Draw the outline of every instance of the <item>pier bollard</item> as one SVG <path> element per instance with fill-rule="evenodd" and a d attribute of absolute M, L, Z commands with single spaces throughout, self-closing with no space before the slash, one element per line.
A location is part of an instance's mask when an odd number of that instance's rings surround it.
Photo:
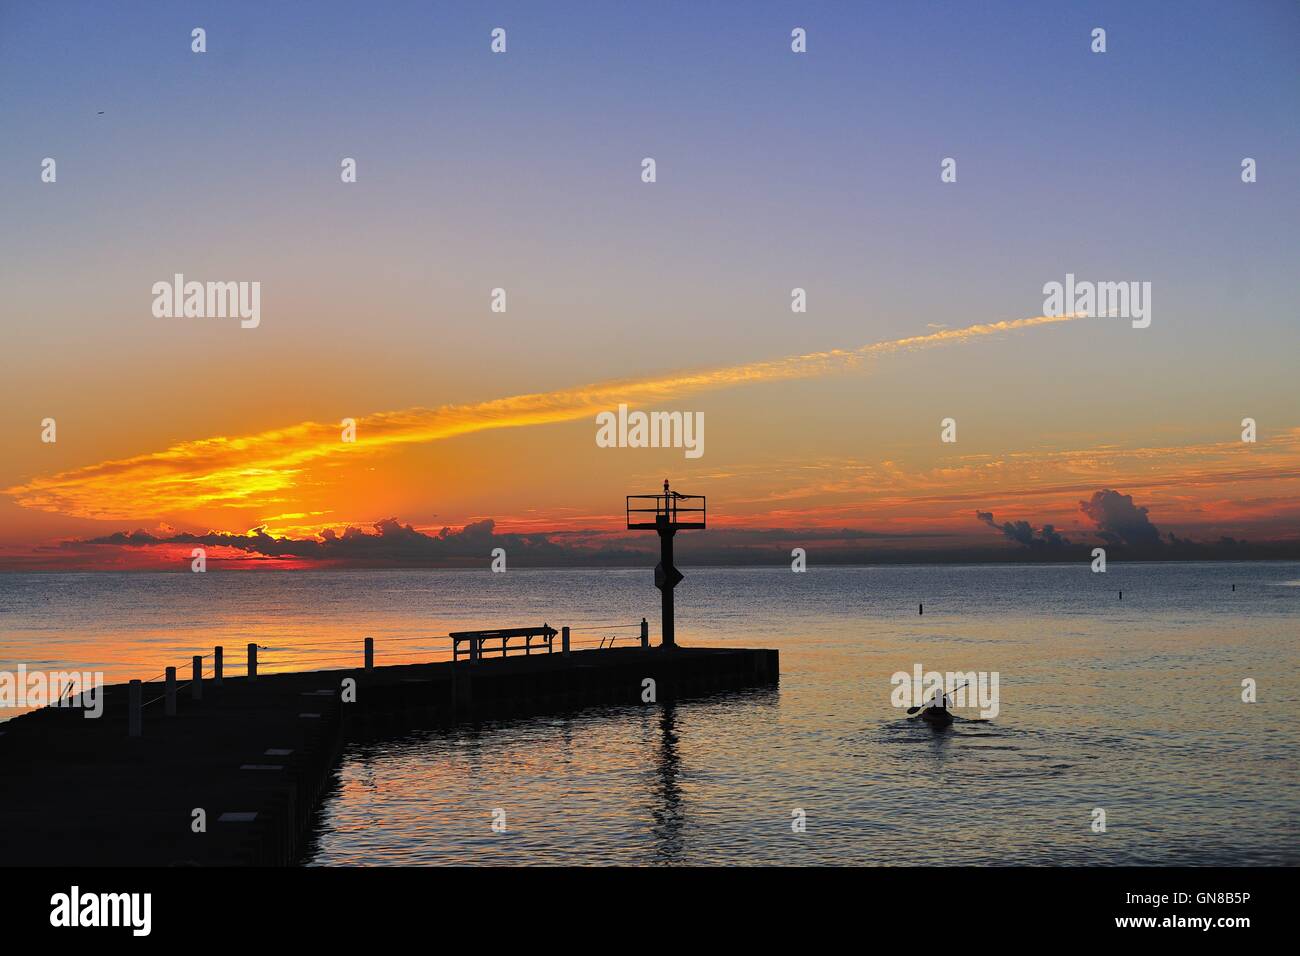
<path fill-rule="evenodd" d="M 165 669 L 165 715 L 169 717 L 176 715 L 177 711 L 176 678 L 176 667 L 170 666 Z"/>
<path fill-rule="evenodd" d="M 248 662 L 247 666 L 248 674 L 248 679 L 251 683 L 256 680 L 257 672 L 257 645 L 254 643 L 248 643 L 247 648 Z"/>
<path fill-rule="evenodd" d="M 570 657 L 570 626 L 562 626 L 562 657 Z"/>
<path fill-rule="evenodd" d="M 366 672 L 373 671 L 374 642 L 373 637 L 365 637 L 364 662 Z"/>
<path fill-rule="evenodd" d="M 647 620 L 643 617 L 640 623 L 640 637 L 641 647 L 644 649 L 649 647 L 649 633 Z"/>
<path fill-rule="evenodd" d="M 191 684 L 192 698 L 195 702 L 202 700 L 202 657 L 198 655 L 194 655 L 192 659 L 192 679 Z"/>
<path fill-rule="evenodd" d="M 224 649 L 221 645 L 214 648 L 214 686 L 221 687 L 223 683 L 223 671 Z"/>
<path fill-rule="evenodd" d="M 140 737 L 142 733 L 142 684 L 140 680 L 134 678 L 129 684 L 128 721 L 128 732 L 130 737 Z"/>

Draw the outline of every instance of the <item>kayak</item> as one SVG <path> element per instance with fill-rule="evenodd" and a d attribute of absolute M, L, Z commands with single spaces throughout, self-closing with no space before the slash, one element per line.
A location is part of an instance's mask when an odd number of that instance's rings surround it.
<path fill-rule="evenodd" d="M 928 708 L 917 715 L 922 719 L 934 727 L 945 727 L 953 724 L 953 716 L 947 709 Z"/>

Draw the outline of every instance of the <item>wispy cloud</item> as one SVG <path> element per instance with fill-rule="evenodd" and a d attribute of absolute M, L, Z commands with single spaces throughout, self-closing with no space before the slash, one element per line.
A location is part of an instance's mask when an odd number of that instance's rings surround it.
<path fill-rule="evenodd" d="M 29 481 L 3 490 L 24 507 L 78 517 L 119 520 L 145 520 L 214 507 L 271 508 L 282 502 L 310 467 L 333 457 L 377 454 L 394 446 L 432 442 L 489 429 L 514 428 L 579 420 L 622 403 L 637 406 L 706 391 L 819 376 L 858 367 L 869 359 L 1069 321 L 1078 316 L 1043 316 L 975 325 L 875 343 L 851 350 L 834 350 L 638 379 L 612 381 L 469 404 L 381 412 L 359 419 L 356 442 L 341 442 L 339 425 L 307 422 L 242 437 L 217 437 L 183 442 L 160 451 L 95 464 Z"/>
<path fill-rule="evenodd" d="M 1300 478 L 1300 428 L 1291 428 L 1262 439 L 1257 445 L 1247 446 L 1238 440 L 1180 445 L 1168 444 L 1133 447 L 1098 445 L 1073 449 L 1039 449 L 959 456 L 954 463 L 927 469 L 910 469 L 897 462 L 860 459 L 791 460 L 764 464 L 763 481 L 776 489 L 758 497 L 736 496 L 731 504 L 761 506 L 842 496 L 873 503 L 896 503 L 907 506 L 982 502 L 995 490 L 999 500 L 1058 497 L 1075 511 L 1074 495 L 1091 493 L 1099 483 L 1119 481 L 1147 492 L 1222 491 L 1244 483 L 1286 483 Z"/>

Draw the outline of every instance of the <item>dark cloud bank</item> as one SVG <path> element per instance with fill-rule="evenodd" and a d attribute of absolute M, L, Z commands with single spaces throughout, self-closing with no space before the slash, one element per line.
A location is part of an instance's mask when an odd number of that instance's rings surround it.
<path fill-rule="evenodd" d="M 1132 497 L 1110 489 L 1093 492 L 1090 499 L 1078 502 L 1080 511 L 1095 526 L 1087 532 L 1100 541 L 1072 543 L 1048 523 L 1036 530 L 1029 522 L 1021 520 L 998 523 L 991 512 L 976 511 L 976 519 L 999 531 L 1008 540 L 1021 546 L 1021 559 L 1082 560 L 1099 544 L 1114 556 L 1131 560 L 1244 560 L 1293 558 L 1300 554 L 1300 544 L 1289 542 L 1254 543 L 1224 536 L 1214 541 L 1200 541 L 1179 537 L 1171 531 L 1163 535 L 1149 517 L 1149 508 L 1135 504 Z"/>
<path fill-rule="evenodd" d="M 849 529 L 722 529 L 681 534 L 677 540 L 677 552 L 683 565 L 789 565 L 791 548 L 803 546 L 818 565 L 1089 560 L 1091 549 L 1101 543 L 1112 557 L 1131 560 L 1240 560 L 1300 558 L 1300 544 L 1293 542 L 1254 543 L 1225 537 L 1209 543 L 1160 533 L 1145 507 L 1135 505 L 1131 496 L 1104 488 L 1078 504 L 1081 512 L 1095 527 L 1084 532 L 1090 540 L 1072 541 L 1049 524 L 1036 528 L 1028 520 L 997 521 L 991 511 L 976 511 L 976 519 L 1000 534 L 1001 541 L 987 545 L 953 545 L 951 537 L 936 533 L 890 534 Z M 429 535 L 391 518 L 377 522 L 370 531 L 351 527 L 339 534 L 328 530 L 319 538 L 299 539 L 269 535 L 261 528 L 248 534 L 120 532 L 97 538 L 66 543 L 68 547 L 152 548 L 166 546 L 230 548 L 253 557 L 294 559 L 327 567 L 384 568 L 413 567 L 481 567 L 490 560 L 493 549 L 504 548 L 510 567 L 610 566 L 645 567 L 657 561 L 657 537 L 648 533 L 618 535 L 598 531 L 500 533 L 491 518 Z"/>
<path fill-rule="evenodd" d="M 1049 551 L 1062 548 L 1069 545 L 1069 541 L 1056 532 L 1053 525 L 1047 524 L 1037 531 L 1026 521 L 1005 522 L 1001 524 L 996 523 L 991 512 L 976 511 L 976 515 L 979 520 L 1000 531 L 1008 539 L 1032 550 Z"/>
<path fill-rule="evenodd" d="M 351 526 L 340 534 L 328 530 L 319 538 L 275 537 L 258 528 L 246 535 L 214 532 L 161 534 L 140 530 L 65 543 L 67 548 L 106 547 L 149 549 L 166 546 L 229 548 L 260 557 L 295 559 L 330 566 L 361 567 L 479 567 L 489 561 L 495 548 L 505 549 L 508 566 L 645 566 L 657 561 L 658 539 L 653 533 L 614 534 L 598 531 L 545 532 L 528 534 L 497 532 L 492 518 L 472 523 L 459 530 L 447 528 L 430 535 L 392 518 L 377 522 L 370 531 Z M 779 530 L 736 530 L 692 532 L 677 539 L 677 553 L 695 563 L 738 564 L 769 564 L 788 561 L 791 547 L 822 548 L 824 553 L 850 547 L 858 556 L 870 553 L 866 543 L 922 542 L 931 535 L 888 535 L 851 529 Z"/>

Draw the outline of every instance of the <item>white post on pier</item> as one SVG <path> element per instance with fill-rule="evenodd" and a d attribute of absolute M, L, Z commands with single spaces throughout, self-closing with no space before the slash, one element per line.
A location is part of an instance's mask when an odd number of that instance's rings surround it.
<path fill-rule="evenodd" d="M 570 626 L 562 626 L 562 657 L 570 657 Z"/>
<path fill-rule="evenodd" d="M 221 687 L 223 683 L 223 673 L 224 649 L 221 645 L 214 648 L 214 686 Z"/>
<path fill-rule="evenodd" d="M 366 637 L 364 644 L 364 667 L 367 672 L 373 671 L 374 663 L 374 641 L 373 637 Z"/>
<path fill-rule="evenodd" d="M 170 666 L 165 669 L 165 715 L 169 717 L 175 716 L 177 712 L 176 673 L 176 667 Z"/>
<path fill-rule="evenodd" d="M 192 679 L 191 684 L 192 698 L 195 702 L 202 700 L 202 670 L 203 672 L 202 658 L 199 654 L 192 657 Z"/>
<path fill-rule="evenodd" d="M 255 681 L 257 676 L 257 646 L 254 642 L 247 645 L 247 659 L 248 657 L 247 671 L 249 683 Z"/>
<path fill-rule="evenodd" d="M 128 732 L 130 737 L 140 737 L 142 733 L 142 685 L 140 680 L 134 678 L 129 684 L 128 719 Z"/>

